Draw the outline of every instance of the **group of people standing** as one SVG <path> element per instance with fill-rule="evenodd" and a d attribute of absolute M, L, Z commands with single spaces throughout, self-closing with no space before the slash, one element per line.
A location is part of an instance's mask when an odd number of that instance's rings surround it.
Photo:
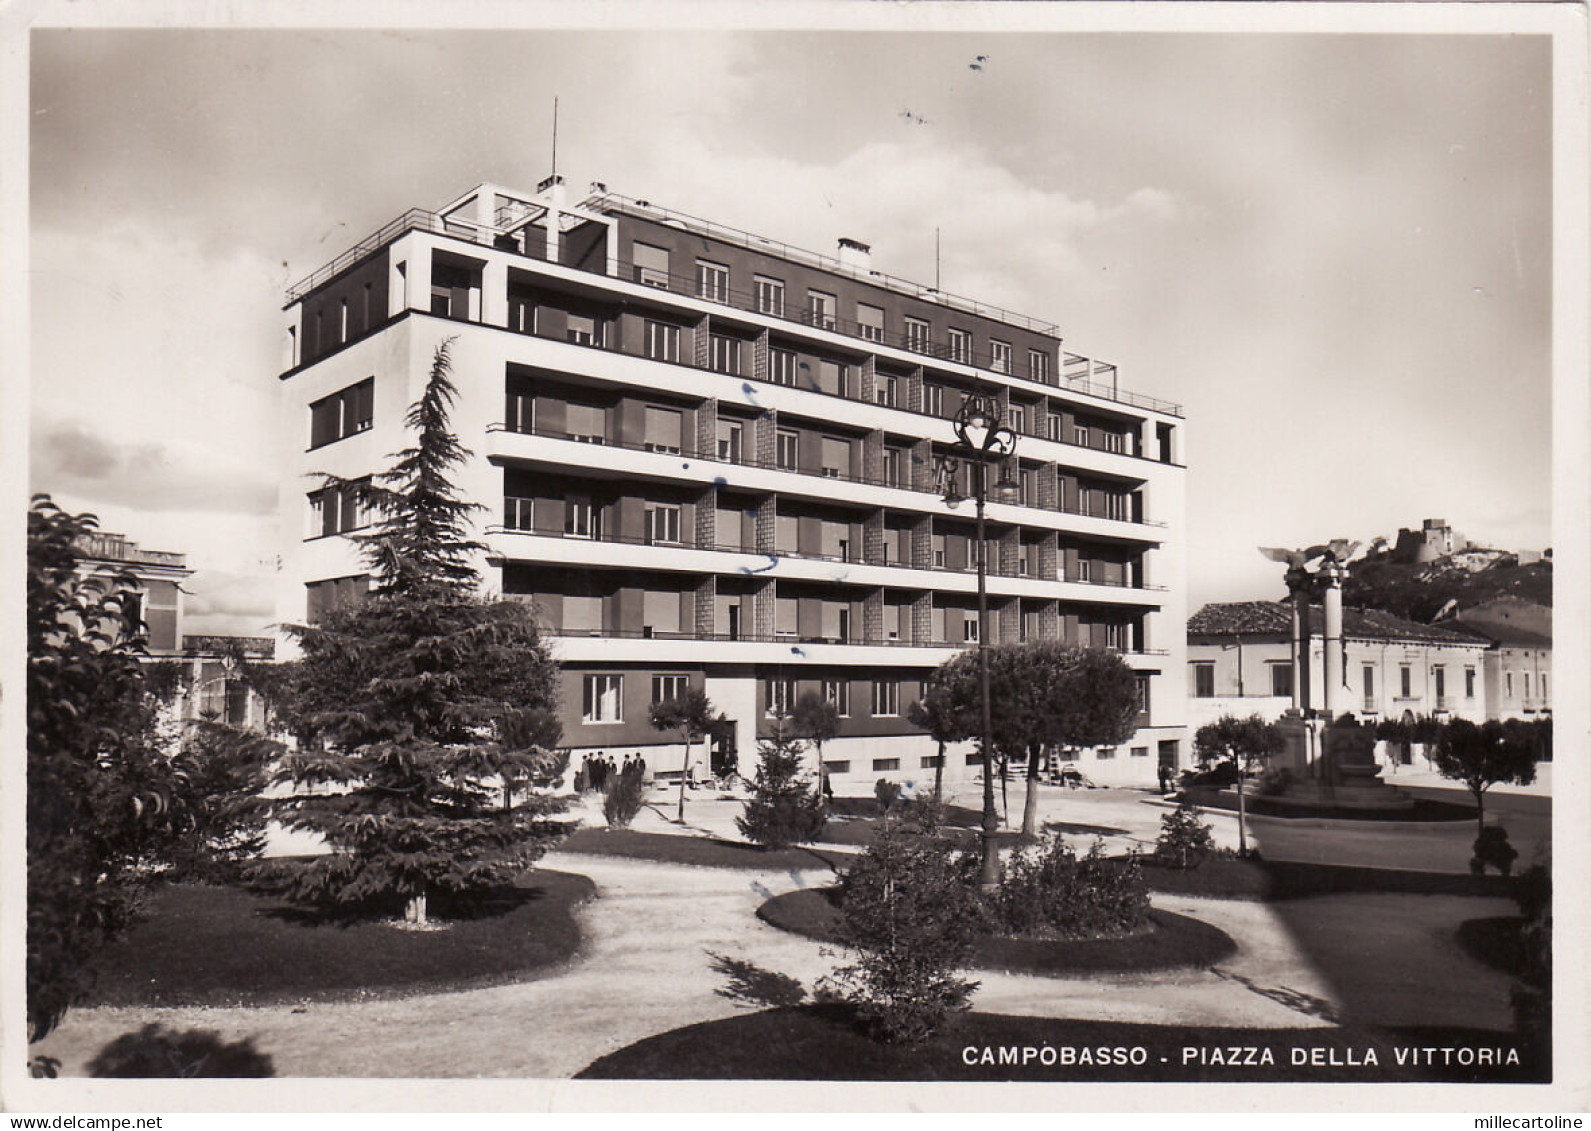
<path fill-rule="evenodd" d="M 626 756 L 622 764 L 616 764 L 612 758 L 607 756 L 595 756 L 587 754 L 575 775 L 574 786 L 576 793 L 595 792 L 604 792 L 615 776 L 624 777 L 634 776 L 638 781 L 645 782 L 647 766 L 645 759 L 639 755 Z"/>

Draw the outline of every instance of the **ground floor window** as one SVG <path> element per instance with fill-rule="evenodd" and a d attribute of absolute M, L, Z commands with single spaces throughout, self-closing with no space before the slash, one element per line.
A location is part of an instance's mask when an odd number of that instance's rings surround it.
<path fill-rule="evenodd" d="M 900 766 L 900 760 L 897 756 L 890 758 L 876 758 L 872 760 L 872 769 L 874 772 L 898 770 Z"/>
<path fill-rule="evenodd" d="M 622 698 L 623 676 L 615 674 L 597 675 L 588 675 L 583 678 L 582 699 L 582 721 L 586 723 L 622 722 Z"/>
<path fill-rule="evenodd" d="M 652 680 L 652 700 L 653 704 L 679 700 L 684 696 L 688 689 L 689 677 L 684 675 L 653 675 Z"/>

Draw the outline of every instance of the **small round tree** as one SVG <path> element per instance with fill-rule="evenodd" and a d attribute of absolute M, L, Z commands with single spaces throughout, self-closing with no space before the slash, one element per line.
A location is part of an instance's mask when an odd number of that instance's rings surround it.
<path fill-rule="evenodd" d="M 798 698 L 792 711 L 791 720 L 795 734 L 813 744 L 815 751 L 815 777 L 820 796 L 824 793 L 825 770 L 822 751 L 824 742 L 837 736 L 840 729 L 841 717 L 837 706 L 815 691 L 806 691 Z"/>
<path fill-rule="evenodd" d="M 1502 723 L 1492 720 L 1478 725 L 1467 720 L 1455 719 L 1447 724 L 1436 744 L 1434 754 L 1435 768 L 1443 777 L 1460 782 L 1472 793 L 1477 807 L 1478 838 L 1485 837 L 1484 793 L 1497 783 L 1528 784 L 1534 781 L 1536 772 L 1536 751 L 1533 744 L 1517 731 L 1511 733 Z"/>
<path fill-rule="evenodd" d="M 693 687 L 677 698 L 654 703 L 649 710 L 649 720 L 654 729 L 661 731 L 674 730 L 678 732 L 685 746 L 679 786 L 678 819 L 683 824 L 685 811 L 685 790 L 690 768 L 693 744 L 708 734 L 714 722 L 715 709 L 703 690 Z"/>

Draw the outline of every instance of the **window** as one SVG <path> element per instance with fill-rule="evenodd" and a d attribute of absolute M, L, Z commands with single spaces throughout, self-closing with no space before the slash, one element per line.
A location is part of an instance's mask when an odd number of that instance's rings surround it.
<path fill-rule="evenodd" d="M 1126 651 L 1130 648 L 1128 625 L 1124 623 L 1107 623 L 1105 627 L 1105 647 L 1119 651 Z"/>
<path fill-rule="evenodd" d="M 907 349 L 919 352 L 927 352 L 930 344 L 930 324 L 926 321 L 908 316 L 905 320 L 905 344 Z"/>
<path fill-rule="evenodd" d="M 947 540 L 945 535 L 934 534 L 931 541 L 934 569 L 946 569 L 947 553 Z"/>
<path fill-rule="evenodd" d="M 432 274 L 430 313 L 441 317 L 462 320 L 471 319 L 470 300 L 476 284 L 476 277 L 468 269 L 440 264 L 434 264 Z"/>
<path fill-rule="evenodd" d="M 976 616 L 969 614 L 963 619 L 963 642 L 974 643 L 979 640 L 980 632 L 980 623 Z"/>
<path fill-rule="evenodd" d="M 971 364 L 972 356 L 972 335 L 966 331 L 952 328 L 948 331 L 949 349 L 949 360 L 965 364 Z"/>
<path fill-rule="evenodd" d="M 681 540 L 681 506 L 673 504 L 660 504 L 646 508 L 645 514 L 645 525 L 647 542 L 652 544 L 661 543 L 678 544 Z"/>
<path fill-rule="evenodd" d="M 1077 561 L 1077 580 L 1082 583 L 1092 583 L 1092 560 L 1080 557 Z"/>
<path fill-rule="evenodd" d="M 898 378 L 894 376 L 878 375 L 875 379 L 875 398 L 878 404 L 888 407 L 896 407 L 898 403 L 899 383 Z"/>
<path fill-rule="evenodd" d="M 1009 411 L 1010 415 L 1009 426 L 1013 431 L 1020 435 L 1027 435 L 1027 408 L 1023 406 L 1012 406 Z"/>
<path fill-rule="evenodd" d="M 1435 665 L 1432 669 L 1432 675 L 1434 683 L 1434 692 L 1438 709 L 1446 706 L 1445 682 L 1445 668 L 1441 665 Z M 1526 693 L 1528 698 L 1528 678 L 1527 676 Z"/>
<path fill-rule="evenodd" d="M 1465 698 L 1472 701 L 1475 697 L 1475 679 L 1476 673 L 1474 668 L 1465 668 Z M 1542 690 L 1544 696 L 1546 693 L 1546 678 L 1543 674 L 1542 681 Z"/>
<path fill-rule="evenodd" d="M 682 450 L 683 416 L 679 410 L 659 408 L 648 406 L 645 412 L 645 438 L 643 446 L 646 451 L 680 454 Z"/>
<path fill-rule="evenodd" d="M 633 245 L 633 255 L 635 280 L 643 284 L 667 289 L 669 285 L 669 253 L 667 249 L 635 241 Z"/>
<path fill-rule="evenodd" d="M 846 440 L 827 437 L 822 437 L 821 444 L 822 475 L 829 478 L 849 477 L 851 459 L 850 444 Z"/>
<path fill-rule="evenodd" d="M 741 423 L 720 420 L 717 425 L 717 458 L 721 461 L 739 463 L 743 457 L 743 437 L 744 429 Z"/>
<path fill-rule="evenodd" d="M 1504 672 L 1505 682 L 1505 696 L 1511 698 L 1514 696 L 1513 681 L 1513 672 Z"/>
<path fill-rule="evenodd" d="M 776 466 L 781 469 L 794 471 L 797 467 L 797 457 L 798 435 L 795 431 L 779 430 L 776 435 Z"/>
<path fill-rule="evenodd" d="M 871 760 L 871 768 L 873 772 L 894 771 L 900 769 L 900 759 L 897 757 L 888 757 L 886 758 L 875 758 Z"/>
<path fill-rule="evenodd" d="M 1116 747 L 1098 747 L 1096 754 L 1097 760 L 1107 760 L 1114 759 L 1116 755 Z"/>
<path fill-rule="evenodd" d="M 1029 375 L 1031 379 L 1038 382 L 1049 383 L 1049 355 L 1042 351 L 1029 349 L 1028 353 Z"/>
<path fill-rule="evenodd" d="M 924 390 L 926 406 L 925 411 L 931 415 L 943 417 L 944 413 L 944 387 L 936 385 L 925 385 Z"/>
<path fill-rule="evenodd" d="M 527 334 L 535 332 L 537 320 L 537 307 L 533 297 L 510 287 L 508 294 L 509 318 L 508 325 L 511 330 Z"/>
<path fill-rule="evenodd" d="M 729 302 L 730 271 L 727 266 L 703 260 L 696 260 L 697 296 L 720 303 Z"/>
<path fill-rule="evenodd" d="M 1007 374 L 1011 373 L 1011 343 L 991 339 L 990 345 L 991 351 L 991 361 L 990 368 L 997 373 Z"/>
<path fill-rule="evenodd" d="M 582 690 L 582 721 L 589 724 L 622 722 L 622 700 L 623 676 L 615 674 L 584 675 Z"/>
<path fill-rule="evenodd" d="M 1151 698 L 1152 678 L 1150 674 L 1138 673 L 1135 677 L 1138 694 L 1138 709 L 1141 714 L 1149 714 L 1151 707 Z"/>
<path fill-rule="evenodd" d="M 717 372 L 738 376 L 741 372 L 741 340 L 713 333 L 710 337 L 710 367 Z"/>
<path fill-rule="evenodd" d="M 835 310 L 836 300 L 834 295 L 808 290 L 808 312 L 810 325 L 825 329 L 833 330 L 836 326 Z"/>
<path fill-rule="evenodd" d="M 369 514 L 361 502 L 361 492 L 370 486 L 369 477 L 337 486 L 330 486 L 309 494 L 312 519 L 312 537 L 323 537 L 344 533 L 369 525 Z"/>
<path fill-rule="evenodd" d="M 1285 662 L 1272 662 L 1268 664 L 1270 676 L 1270 696 L 1281 698 L 1291 698 L 1293 693 L 1293 675 L 1291 661 Z"/>
<path fill-rule="evenodd" d="M 349 329 L 348 306 L 347 298 L 340 299 L 339 314 L 339 344 L 348 340 Z"/>
<path fill-rule="evenodd" d="M 369 429 L 373 418 L 373 378 L 369 378 L 311 404 L 311 448 L 316 448 Z"/>
<path fill-rule="evenodd" d="M 828 360 L 819 359 L 819 390 L 843 397 L 849 396 L 849 365 Z"/>
<path fill-rule="evenodd" d="M 569 402 L 566 406 L 565 432 L 568 438 L 577 442 L 600 445 L 605 443 L 606 413 L 602 406 Z"/>
<path fill-rule="evenodd" d="M 770 379 L 776 384 L 793 387 L 796 383 L 797 364 L 795 352 L 784 349 L 774 348 L 769 350 Z"/>
<path fill-rule="evenodd" d="M 1130 757 L 1135 758 L 1143 757 L 1147 758 L 1149 750 L 1147 746 L 1134 746 L 1130 748 Z"/>
<path fill-rule="evenodd" d="M 850 689 L 850 682 L 846 680 L 824 680 L 822 686 L 822 691 L 825 702 L 834 705 L 840 716 L 847 717 L 851 714 Z"/>
<path fill-rule="evenodd" d="M 347 577 L 306 583 L 306 619 L 308 623 L 317 623 L 332 609 L 356 602 L 367 594 L 369 586 L 369 575 L 358 575 Z"/>
<path fill-rule="evenodd" d="M 881 308 L 858 302 L 857 311 L 857 322 L 860 336 L 868 341 L 882 342 L 884 337 L 884 312 Z"/>
<path fill-rule="evenodd" d="M 923 769 L 933 769 L 939 767 L 942 762 L 942 758 L 937 755 L 926 755 L 919 758 L 919 766 Z"/>
<path fill-rule="evenodd" d="M 899 680 L 876 680 L 873 685 L 872 694 L 872 714 L 876 717 L 893 717 L 899 714 Z"/>
<path fill-rule="evenodd" d="M 1374 710 L 1376 705 L 1376 691 L 1375 666 L 1366 663 L 1362 668 L 1362 684 L 1363 704 L 1365 711 Z"/>
<path fill-rule="evenodd" d="M 1101 433 L 1104 451 L 1120 454 L 1124 452 L 1124 439 L 1121 433 L 1114 431 L 1104 431 Z"/>
<path fill-rule="evenodd" d="M 1549 677 L 1547 672 L 1541 672 L 1539 678 L 1539 690 L 1543 702 L 1549 698 Z M 1473 698 L 1473 693 L 1471 689 L 1469 698 Z M 1473 676 L 1472 671 L 1466 674 Z M 1471 678 L 1470 683 L 1472 689 L 1473 683 Z"/>
<path fill-rule="evenodd" d="M 1048 424 L 1047 435 L 1049 440 L 1056 442 L 1061 442 L 1062 438 L 1063 424 L 1063 417 L 1053 414 L 1048 417 Z"/>
<path fill-rule="evenodd" d="M 504 502 L 504 527 L 509 530 L 533 531 L 533 499 L 529 498 L 506 496 Z"/>
<path fill-rule="evenodd" d="M 884 478 L 887 485 L 899 487 L 903 486 L 902 473 L 903 463 L 901 450 L 892 448 L 884 451 Z"/>
<path fill-rule="evenodd" d="M 593 503 L 589 496 L 570 496 L 565 499 L 565 517 L 564 532 L 566 536 L 573 537 L 595 539 L 600 537 L 600 511 Z"/>
<path fill-rule="evenodd" d="M 1192 671 L 1195 698 L 1215 698 L 1214 684 L 1215 666 L 1213 662 L 1194 662 L 1189 664 Z"/>
<path fill-rule="evenodd" d="M 569 314 L 567 320 L 566 339 L 575 344 L 598 347 L 601 343 L 598 331 L 598 325 L 594 317 L 575 314 Z"/>
<path fill-rule="evenodd" d="M 849 774 L 851 764 L 849 760 L 824 761 L 825 770 L 830 774 Z"/>
<path fill-rule="evenodd" d="M 646 356 L 651 359 L 668 362 L 679 362 L 680 328 L 675 325 L 647 320 L 645 324 L 646 348 Z"/>
<path fill-rule="evenodd" d="M 1074 429 L 1072 443 L 1077 446 L 1089 447 L 1091 442 L 1089 428 L 1077 425 Z"/>
<path fill-rule="evenodd" d="M 785 289 L 783 281 L 759 275 L 754 277 L 755 300 L 757 312 L 783 318 L 785 310 Z"/>
<path fill-rule="evenodd" d="M 1412 670 L 1410 666 L 1405 664 L 1400 666 L 1400 697 L 1404 699 L 1408 699 L 1412 697 Z"/>
<path fill-rule="evenodd" d="M 1523 698 L 1528 701 L 1531 696 L 1531 677 L 1529 671 L 1522 673 L 1522 684 Z"/>
<path fill-rule="evenodd" d="M 776 636 L 793 636 L 797 633 L 798 621 L 798 605 L 794 597 L 775 597 L 775 612 Z"/>
<path fill-rule="evenodd" d="M 681 700 L 689 689 L 689 677 L 685 675 L 653 675 L 652 680 L 652 704 Z"/>
<path fill-rule="evenodd" d="M 766 714 L 775 716 L 789 714 L 796 700 L 796 680 L 792 678 L 780 678 L 766 681 L 765 688 Z"/>

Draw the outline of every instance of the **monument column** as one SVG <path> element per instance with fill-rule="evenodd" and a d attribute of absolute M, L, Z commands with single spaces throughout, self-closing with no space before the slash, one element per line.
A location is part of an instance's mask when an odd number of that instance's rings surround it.
<path fill-rule="evenodd" d="M 1292 710 L 1306 715 L 1310 707 L 1310 600 L 1313 578 L 1306 568 L 1300 565 L 1289 568 L 1285 578 L 1291 601 L 1292 657 Z"/>
<path fill-rule="evenodd" d="M 1342 630 L 1342 584 L 1344 569 L 1334 558 L 1329 558 L 1318 571 L 1323 583 L 1324 632 L 1323 637 L 1324 653 L 1323 676 L 1324 683 L 1323 708 L 1328 721 L 1337 717 L 1338 703 L 1342 696 L 1343 669 Z"/>

